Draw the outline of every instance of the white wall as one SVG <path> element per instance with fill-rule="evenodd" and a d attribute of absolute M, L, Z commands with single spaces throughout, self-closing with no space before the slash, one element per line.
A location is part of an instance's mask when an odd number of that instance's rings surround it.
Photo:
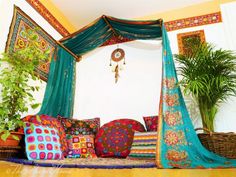
<path fill-rule="evenodd" d="M 232 50 L 236 50 L 236 25 L 235 21 L 236 17 L 236 2 L 232 2 L 230 3 L 229 3 L 221 5 L 222 17 L 224 26 L 224 30 L 227 40 L 228 38 L 226 45 L 227 43 L 227 47 Z"/>
<path fill-rule="evenodd" d="M 27 14 L 40 26 L 46 30 L 51 36 L 57 40 L 61 38 L 61 36 L 49 23 L 32 8 L 26 1 L 22 0 L 1 0 L 0 3 L 0 53 L 4 52 L 8 34 L 13 14 L 14 4 L 19 7 Z M 39 83 L 41 82 L 37 82 L 40 86 L 40 90 L 38 92 L 34 92 L 34 95 L 36 99 L 36 102 L 41 103 L 43 98 L 46 85 L 46 83 L 45 82 Z M 36 110 L 32 110 L 32 109 L 27 113 L 24 115 L 30 114 L 34 114 L 38 112 L 39 108 Z M 30 82 L 34 85 L 35 82 Z"/>
<path fill-rule="evenodd" d="M 158 111 L 160 93 L 162 61 L 161 56 L 161 41 L 135 41 L 122 44 L 118 46 L 126 51 L 126 64 L 124 68 L 120 73 L 120 77 L 117 84 L 116 82 L 115 84 L 114 73 L 109 65 L 112 51 L 118 47 L 115 45 L 99 48 L 84 56 L 82 61 L 77 64 L 77 74 L 76 95 L 74 111 L 74 117 L 81 119 L 84 118 L 100 117 L 102 124 L 118 118 L 131 118 L 143 122 L 142 116 L 157 115 Z"/>
<path fill-rule="evenodd" d="M 226 42 L 225 45 L 227 49 L 234 50 L 236 53 L 236 25 L 235 21 L 236 17 L 236 2 L 230 2 L 232 3 L 228 3 L 221 5 L 221 9 L 223 21 L 223 32 L 225 35 Z M 221 104 L 221 108 L 218 113 L 216 119 L 216 127 L 218 131 L 232 131 L 236 132 L 236 106 L 236 94 L 235 97 L 233 97 L 229 98 L 228 102 L 226 103 Z"/>

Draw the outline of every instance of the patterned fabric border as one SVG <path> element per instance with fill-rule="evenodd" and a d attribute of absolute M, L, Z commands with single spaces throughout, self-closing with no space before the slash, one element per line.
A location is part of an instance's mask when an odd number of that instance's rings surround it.
<path fill-rule="evenodd" d="M 218 23 L 222 22 L 221 12 L 216 12 L 214 13 L 198 16 L 187 18 L 175 20 L 173 21 L 165 22 L 165 26 L 167 31 L 172 31 L 184 28 L 186 28 L 205 25 L 211 24 Z"/>
<path fill-rule="evenodd" d="M 46 21 L 48 21 L 48 23 L 52 25 L 63 37 L 65 37 L 70 34 L 66 28 L 56 19 L 42 3 L 38 0 L 26 0 L 26 2 L 27 2 L 44 18 L 45 18 Z"/>
<path fill-rule="evenodd" d="M 35 70 L 35 72 L 39 75 L 42 80 L 47 81 L 50 66 L 50 62 L 56 46 L 57 45 L 55 40 L 34 21 L 18 7 L 16 5 L 14 8 L 14 13 L 7 40 L 6 47 L 5 51 L 12 52 L 16 50 L 19 50 L 23 48 L 27 45 L 27 41 L 22 34 L 23 31 L 30 28 L 37 28 L 38 39 L 39 45 L 40 50 L 45 51 L 49 49 L 51 52 L 49 57 L 47 61 L 45 62 L 40 63 L 40 64 Z"/>
<path fill-rule="evenodd" d="M 126 38 L 122 38 L 124 37 L 120 38 L 113 36 L 113 37 L 104 43 L 103 43 L 101 47 L 105 46 L 112 45 L 120 43 L 128 42 L 133 41 L 133 40 Z"/>
<path fill-rule="evenodd" d="M 213 13 L 204 15 L 187 18 L 180 19 L 167 22 L 165 22 L 166 30 L 168 31 L 172 31 L 184 28 L 199 26 L 210 24 L 218 23 L 222 22 L 221 12 L 217 12 Z M 64 37 L 70 34 L 68 31 L 49 11 L 39 0 L 25 0 L 37 11 Z M 111 44 L 121 43 L 122 41 L 118 42 L 113 42 L 110 44 L 110 43 L 103 45 L 113 45 Z M 128 42 L 126 41 L 125 41 L 123 42 Z"/>

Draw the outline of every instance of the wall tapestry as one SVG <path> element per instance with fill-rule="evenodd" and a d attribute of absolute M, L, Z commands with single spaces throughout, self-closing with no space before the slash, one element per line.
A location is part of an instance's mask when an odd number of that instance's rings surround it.
<path fill-rule="evenodd" d="M 38 40 L 41 51 L 45 51 L 49 49 L 51 52 L 49 58 L 45 61 L 40 63 L 40 64 L 36 69 L 35 67 L 35 72 L 39 75 L 42 80 L 47 81 L 48 77 L 49 70 L 50 64 L 51 59 L 56 45 L 56 41 L 45 31 L 34 21 L 18 7 L 14 6 L 14 12 L 9 32 L 5 50 L 11 52 L 22 49 L 26 46 L 27 42 L 23 35 L 22 36 L 22 31 L 23 31 L 30 28 L 32 29 L 36 28 L 40 30 L 37 31 L 38 36 Z"/>
<path fill-rule="evenodd" d="M 199 31 L 194 31 L 183 33 L 181 33 L 177 34 L 177 35 L 178 42 L 179 54 L 187 54 L 189 50 L 191 50 L 187 44 L 188 42 L 188 40 L 195 39 L 201 42 L 205 42 L 205 37 L 204 30 L 197 30 Z"/>

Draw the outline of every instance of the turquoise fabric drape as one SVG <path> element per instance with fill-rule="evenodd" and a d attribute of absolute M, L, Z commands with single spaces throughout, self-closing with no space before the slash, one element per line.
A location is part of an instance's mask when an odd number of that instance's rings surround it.
<path fill-rule="evenodd" d="M 46 88 L 45 93 L 40 112 L 37 114 L 46 114 L 51 116 L 56 117 L 60 115 L 64 117 L 72 117 L 73 111 L 74 98 L 75 80 L 75 60 L 72 55 L 68 53 L 65 49 L 59 46 L 58 45 L 57 50 L 54 54 L 56 58 L 53 57 L 51 61 L 50 68 L 49 76 Z"/>
<path fill-rule="evenodd" d="M 161 37 L 161 20 L 147 21 L 132 21 L 117 19 L 113 17 L 106 17 L 107 22 L 105 21 L 103 17 L 102 17 L 95 21 L 93 25 L 83 30 L 79 33 L 75 33 L 71 38 L 62 41 L 63 45 L 64 45 L 74 53 L 79 56 L 80 56 L 100 46 L 114 35 L 113 31 L 107 23 L 108 22 L 116 33 L 116 35 L 134 40 L 137 39 L 152 39 L 156 38 Z"/>
<path fill-rule="evenodd" d="M 195 131 L 190 118 L 179 86 L 177 85 L 178 81 L 172 54 L 167 33 L 163 24 L 162 30 L 163 52 L 163 56 L 162 61 L 163 65 L 162 78 L 162 88 L 159 125 L 158 126 L 158 139 L 157 160 L 156 158 L 158 167 L 165 168 L 171 168 L 175 167 L 180 168 L 209 168 L 236 167 L 236 160 L 230 160 L 226 158 L 217 155 L 209 151 L 203 147 L 198 138 Z"/>
<path fill-rule="evenodd" d="M 96 22 L 90 27 L 83 31 L 79 33 L 73 37 L 63 42 L 63 44 L 75 54 L 79 56 L 83 55 L 83 54 L 96 48 L 103 44 L 104 42 L 112 36 L 112 31 L 109 30 L 109 27 L 108 27 L 103 19 L 101 19 Z"/>

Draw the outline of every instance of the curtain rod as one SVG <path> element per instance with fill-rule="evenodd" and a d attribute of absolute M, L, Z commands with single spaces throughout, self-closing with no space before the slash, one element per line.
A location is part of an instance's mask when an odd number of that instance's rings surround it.
<path fill-rule="evenodd" d="M 114 29 L 107 19 L 107 18 L 104 14 L 102 17 L 108 26 L 113 32 L 114 35 L 118 37 L 120 36 Z"/>
<path fill-rule="evenodd" d="M 80 56 L 75 55 L 74 53 L 67 48 L 61 43 L 58 41 L 57 40 L 57 44 L 63 48 L 69 53 L 76 59 L 76 63 L 77 62 L 81 61 L 82 57 Z"/>

